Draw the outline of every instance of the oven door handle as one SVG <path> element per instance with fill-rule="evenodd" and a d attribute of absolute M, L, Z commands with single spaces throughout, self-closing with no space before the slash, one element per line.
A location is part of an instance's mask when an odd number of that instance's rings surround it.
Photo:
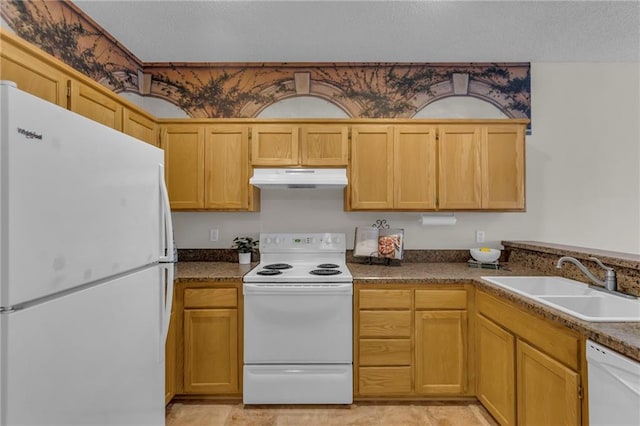
<path fill-rule="evenodd" d="M 351 283 L 331 284 L 273 284 L 251 283 L 243 283 L 243 294 L 246 295 L 330 295 L 353 295 L 353 286 Z"/>

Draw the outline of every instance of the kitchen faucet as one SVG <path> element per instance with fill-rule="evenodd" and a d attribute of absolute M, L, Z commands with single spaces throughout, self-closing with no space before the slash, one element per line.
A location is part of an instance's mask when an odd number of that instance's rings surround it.
<path fill-rule="evenodd" d="M 563 256 L 558 261 L 556 266 L 559 270 L 565 261 L 572 263 L 578 267 L 590 280 L 599 285 L 605 287 L 608 291 L 617 292 L 617 284 L 615 269 L 605 266 L 598 258 L 593 257 L 588 258 L 592 260 L 605 270 L 605 277 L 604 281 L 600 280 L 595 276 L 579 261 L 573 257 Z"/>

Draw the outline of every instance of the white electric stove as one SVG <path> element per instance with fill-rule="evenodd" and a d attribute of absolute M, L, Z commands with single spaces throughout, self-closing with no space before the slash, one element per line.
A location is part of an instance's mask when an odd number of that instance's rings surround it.
<path fill-rule="evenodd" d="M 352 400 L 352 276 L 345 264 L 346 248 L 345 235 L 336 233 L 308 234 L 306 233 L 260 234 L 261 263 L 244 277 L 244 362 L 243 403 L 248 404 L 350 404 Z"/>

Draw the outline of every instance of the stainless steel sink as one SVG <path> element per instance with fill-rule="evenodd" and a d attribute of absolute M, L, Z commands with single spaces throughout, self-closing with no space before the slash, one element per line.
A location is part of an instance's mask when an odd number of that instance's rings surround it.
<path fill-rule="evenodd" d="M 586 321 L 601 322 L 640 322 L 640 298 L 627 298 L 603 291 L 596 290 L 581 282 L 556 276 L 529 276 L 507 277 L 494 277 L 484 276 L 482 279 L 509 290 L 522 295 Z"/>

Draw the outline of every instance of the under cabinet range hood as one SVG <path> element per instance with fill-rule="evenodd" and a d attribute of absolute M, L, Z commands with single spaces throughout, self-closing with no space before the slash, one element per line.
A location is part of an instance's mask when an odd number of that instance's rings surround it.
<path fill-rule="evenodd" d="M 249 181 L 250 184 L 263 189 L 285 189 L 344 188 L 347 184 L 347 176 L 345 168 L 255 168 L 253 176 Z"/>

